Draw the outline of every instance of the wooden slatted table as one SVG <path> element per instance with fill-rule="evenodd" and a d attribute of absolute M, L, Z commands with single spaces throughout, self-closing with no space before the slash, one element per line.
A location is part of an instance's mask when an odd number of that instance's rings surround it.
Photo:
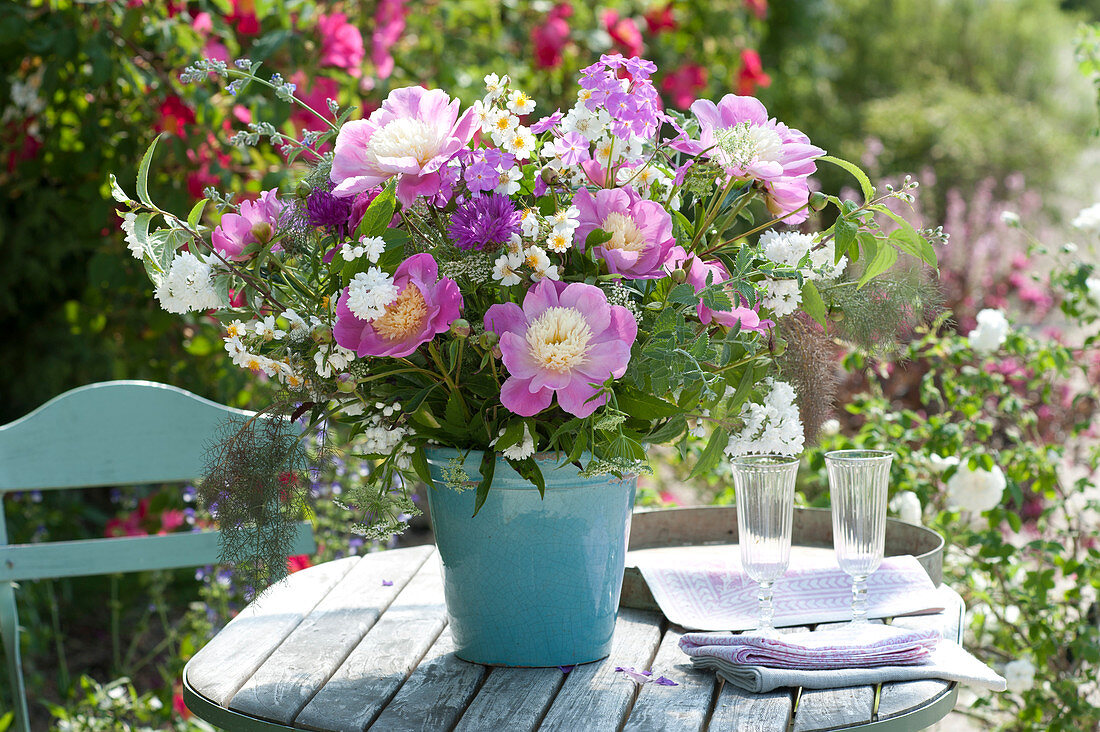
<path fill-rule="evenodd" d="M 956 684 L 931 680 L 829 690 L 789 690 L 753 695 L 722 683 L 713 673 L 693 670 L 676 645 L 683 630 L 667 623 L 658 611 L 621 608 L 610 658 L 571 670 L 490 668 L 456 659 L 447 627 L 438 559 L 432 545 L 346 558 L 312 567 L 289 576 L 246 608 L 189 661 L 184 672 L 184 699 L 194 714 L 228 730 L 402 731 L 407 730 L 551 730 L 592 732 L 626 730 L 753 730 L 771 732 L 847 729 L 916 730 L 932 725 L 951 710 L 957 696 Z M 943 627 L 951 638 L 961 634 L 962 600 L 942 585 L 946 611 L 938 615 L 894 619 L 893 624 L 909 627 Z M 651 670 L 677 681 L 679 686 L 636 685 L 615 669 L 618 665 Z"/>

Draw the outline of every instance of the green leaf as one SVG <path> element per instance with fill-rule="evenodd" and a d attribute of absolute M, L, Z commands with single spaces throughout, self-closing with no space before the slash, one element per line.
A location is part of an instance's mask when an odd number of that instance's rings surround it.
<path fill-rule="evenodd" d="M 524 435 L 524 422 L 521 420 L 513 420 L 505 427 L 503 435 L 499 437 L 493 448 L 496 452 L 500 452 L 521 442 Z"/>
<path fill-rule="evenodd" d="M 686 305 L 695 305 L 699 302 L 699 298 L 692 285 L 685 283 L 681 283 L 673 287 L 668 296 L 668 300 L 670 303 Z"/>
<path fill-rule="evenodd" d="M 733 396 L 727 404 L 727 408 L 731 414 L 740 409 L 741 405 L 747 398 L 756 381 L 755 376 L 755 368 L 750 364 L 745 367 Z"/>
<path fill-rule="evenodd" d="M 680 211 L 676 210 L 673 214 L 676 222 L 683 228 L 685 237 L 689 239 L 694 236 L 695 233 L 693 224 Z"/>
<path fill-rule="evenodd" d="M 710 473 L 717 467 L 721 459 L 723 452 L 729 441 L 729 433 L 722 427 L 716 427 L 712 433 L 704 450 L 689 476 L 688 480 Z"/>
<path fill-rule="evenodd" d="M 816 286 L 812 282 L 808 281 L 804 285 L 802 291 L 802 305 L 804 311 L 824 328 L 827 328 L 827 308 Z"/>
<path fill-rule="evenodd" d="M 864 231 L 859 233 L 857 237 L 858 245 L 856 248 L 857 253 L 863 258 L 865 262 L 869 262 L 873 260 L 877 254 L 879 247 L 879 240 L 874 234 Z M 849 257 L 853 261 L 857 261 L 859 257 Z"/>
<path fill-rule="evenodd" d="M 712 285 L 704 288 L 701 294 L 701 300 L 704 306 L 714 311 L 729 312 L 733 310 L 733 304 L 731 298 L 724 290 L 722 285 Z"/>
<path fill-rule="evenodd" d="M 828 155 L 818 158 L 818 160 L 831 163 L 845 170 L 854 176 L 859 183 L 864 197 L 869 203 L 874 197 L 875 191 L 867 175 L 858 166 L 848 161 Z"/>
<path fill-rule="evenodd" d="M 578 461 L 583 454 L 588 445 L 588 434 L 587 430 L 581 430 L 577 432 L 571 451 L 564 462 L 569 463 Z"/>
<path fill-rule="evenodd" d="M 880 246 L 874 259 L 869 261 L 864 272 L 857 285 L 857 290 L 866 285 L 870 280 L 887 271 L 895 264 L 898 258 L 898 252 L 893 246 Z"/>
<path fill-rule="evenodd" d="M 545 498 L 545 480 L 540 467 L 532 456 L 518 461 L 508 460 L 509 465 L 519 474 L 537 487 L 541 498 Z"/>
<path fill-rule="evenodd" d="M 687 429 L 687 421 L 683 414 L 677 414 L 672 417 L 662 426 L 650 432 L 646 437 L 646 442 L 657 444 L 666 443 L 676 439 Z"/>
<path fill-rule="evenodd" d="M 856 239 L 858 228 L 857 223 L 842 217 L 837 219 L 834 225 L 835 247 L 845 252 Z"/>
<path fill-rule="evenodd" d="M 478 485 L 475 500 L 475 507 L 473 516 L 477 515 L 484 503 L 490 490 L 495 470 L 497 456 L 493 451 L 485 450 L 483 455 L 480 467 L 480 471 L 482 478 Z"/>
<path fill-rule="evenodd" d="M 392 179 L 379 195 L 368 206 L 358 227 L 355 236 L 356 240 L 362 237 L 379 237 L 387 230 L 396 208 L 395 183 Z"/>
<path fill-rule="evenodd" d="M 139 199 L 148 206 L 153 206 L 148 193 L 148 179 L 149 171 L 153 155 L 158 142 L 165 133 L 160 133 L 152 141 L 142 159 L 139 165 L 136 188 Z"/>
<path fill-rule="evenodd" d="M 659 398 L 643 392 L 631 389 L 624 389 L 616 393 L 616 399 L 619 409 L 633 418 L 652 421 L 671 417 L 681 412 L 680 408 L 676 405 Z"/>
<path fill-rule="evenodd" d="M 123 190 L 118 183 L 115 175 L 112 172 L 109 176 L 109 182 L 112 198 L 121 203 L 131 203 L 131 199 L 129 197 Z"/>
<path fill-rule="evenodd" d="M 585 242 L 586 251 L 587 250 L 593 247 L 598 246 L 610 240 L 613 237 L 611 233 L 601 229 L 595 229 L 587 235 Z"/>
<path fill-rule="evenodd" d="M 205 198 L 196 203 L 192 208 L 188 215 L 186 220 L 189 227 L 193 229 L 197 229 L 205 208 L 209 200 Z"/>
<path fill-rule="evenodd" d="M 431 488 L 435 488 L 424 449 L 422 446 L 416 449 L 411 458 L 411 465 L 416 475 Z"/>
<path fill-rule="evenodd" d="M 938 261 L 935 251 L 929 242 L 911 227 L 896 230 L 890 234 L 889 241 L 903 251 L 938 269 Z"/>

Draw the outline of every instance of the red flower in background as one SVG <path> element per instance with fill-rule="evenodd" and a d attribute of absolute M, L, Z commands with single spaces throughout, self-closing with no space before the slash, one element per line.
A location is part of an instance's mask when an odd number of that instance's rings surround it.
<path fill-rule="evenodd" d="M 287 572 L 292 574 L 303 569 L 309 568 L 312 564 L 308 555 L 301 555 L 289 556 L 287 559 Z"/>
<path fill-rule="evenodd" d="M 194 124 L 196 119 L 194 111 L 185 104 L 179 96 L 169 95 L 160 105 L 158 111 L 159 117 L 154 126 L 158 132 L 165 132 L 182 137 L 186 136 L 186 129 L 188 125 Z"/>
<path fill-rule="evenodd" d="M 233 12 L 226 18 L 229 22 L 235 24 L 236 28 L 238 34 L 247 36 L 256 35 L 260 32 L 260 23 L 255 11 L 255 0 L 232 0 Z"/>
<path fill-rule="evenodd" d="M 661 87 L 667 97 L 673 105 L 681 109 L 687 109 L 697 99 L 698 93 L 706 88 L 707 78 L 707 72 L 705 68 L 697 64 L 687 64 L 667 74 L 661 82 Z"/>
<path fill-rule="evenodd" d="M 321 36 L 321 54 L 320 63 L 322 67 L 326 66 L 344 69 L 353 77 L 358 78 L 363 74 L 361 68 L 365 55 L 364 45 L 360 30 L 348 22 L 346 14 L 338 12 L 330 15 L 318 15 L 317 29 Z"/>
<path fill-rule="evenodd" d="M 549 13 L 545 22 L 532 28 L 530 36 L 534 49 L 535 63 L 537 68 L 557 68 L 562 62 L 562 52 L 570 37 L 570 29 L 565 19 L 571 17 L 573 13 L 572 7 L 565 3 L 559 3 Z"/>
<path fill-rule="evenodd" d="M 0 133 L 0 150 L 4 150 L 6 161 L 6 166 L 9 173 L 13 173 L 20 162 L 35 158 L 43 143 L 35 134 L 38 129 L 34 118 L 9 122 Z"/>
<path fill-rule="evenodd" d="M 387 79 L 392 73 L 395 64 L 390 50 L 400 37 L 404 30 L 406 25 L 405 19 L 409 11 L 406 5 L 406 0 L 380 0 L 374 17 L 375 29 L 372 35 L 371 61 L 375 66 L 375 75 L 380 79 Z"/>
<path fill-rule="evenodd" d="M 767 4 L 767 0 L 744 0 L 745 7 L 754 13 L 758 19 L 763 19 L 766 17 L 768 5 Z"/>
<path fill-rule="evenodd" d="M 738 73 L 738 95 L 753 95 L 758 87 L 767 88 L 771 82 L 770 76 L 763 71 L 762 63 L 758 53 L 751 49 L 746 49 L 741 52 L 742 66 Z"/>
<path fill-rule="evenodd" d="M 627 57 L 640 56 L 644 53 L 644 45 L 641 33 L 635 21 L 630 18 L 621 18 L 616 10 L 606 10 L 601 17 L 606 30 L 619 50 Z"/>
<path fill-rule="evenodd" d="M 650 34 L 657 35 L 666 30 L 675 30 L 678 25 L 672 13 L 672 4 L 671 2 L 660 8 L 654 8 L 647 12 L 644 16 Z"/>

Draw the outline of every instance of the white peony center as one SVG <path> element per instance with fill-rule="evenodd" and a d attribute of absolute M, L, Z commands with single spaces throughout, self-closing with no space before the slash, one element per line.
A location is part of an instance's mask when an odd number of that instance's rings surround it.
<path fill-rule="evenodd" d="M 613 235 L 611 239 L 602 245 L 606 248 L 636 252 L 641 251 L 645 248 L 647 243 L 646 238 L 633 219 L 623 214 L 616 212 L 611 212 L 603 222 L 602 229 Z"/>
<path fill-rule="evenodd" d="M 413 157 L 422 166 L 432 159 L 442 147 L 446 139 L 445 131 L 441 131 L 424 121 L 412 118 L 400 118 L 391 121 L 375 132 L 371 137 L 367 146 L 366 156 L 371 163 L 378 164 L 380 158 L 392 158 Z"/>
<path fill-rule="evenodd" d="M 531 356 L 543 368 L 559 372 L 569 371 L 584 362 L 592 335 L 590 327 L 581 312 L 575 308 L 551 307 L 546 310 L 528 326 L 526 337 Z"/>
<path fill-rule="evenodd" d="M 778 132 L 770 127 L 754 125 L 748 121 L 734 126 L 714 131 L 717 144 L 716 157 L 725 165 L 731 165 L 744 169 L 757 162 L 778 162 L 784 144 Z"/>

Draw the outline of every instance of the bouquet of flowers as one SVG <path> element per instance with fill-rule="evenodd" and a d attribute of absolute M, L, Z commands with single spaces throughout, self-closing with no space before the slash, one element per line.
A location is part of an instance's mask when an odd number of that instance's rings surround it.
<path fill-rule="evenodd" d="M 363 529 L 376 537 L 399 531 L 413 507 L 402 474 L 431 482 L 424 449 L 432 444 L 485 452 L 481 476 L 455 476 L 447 482 L 476 484 L 478 508 L 487 495 L 497 454 L 538 487 L 544 483 L 535 452 L 551 451 L 591 474 L 644 472 L 647 444 L 705 440 L 694 473 L 712 472 L 724 456 L 752 452 L 799 453 L 805 438 L 798 402 L 822 398 L 800 361 L 813 361 L 814 340 L 838 336 L 873 344 L 892 337 L 901 322 L 919 317 L 926 293 L 919 277 L 895 267 L 900 254 L 935 267 L 934 232 L 916 230 L 885 203 L 912 200 L 913 182 L 879 195 L 856 165 L 827 156 L 802 133 L 770 118 L 758 99 L 733 95 L 695 102 L 687 118 L 663 111 L 651 80 L 653 63 L 615 54 L 583 70 L 574 107 L 540 117 L 530 96 L 494 73 L 485 78 L 485 97 L 466 109 L 442 89 L 396 88 L 366 120 L 329 99 L 325 130 L 297 139 L 261 122 L 252 124 L 232 141 L 251 146 L 266 138 L 284 151 L 297 186 L 241 200 L 211 189 L 186 217 L 163 211 L 149 200 L 147 180 L 153 146 L 141 164 L 134 201 L 111 179 L 131 252 L 143 261 L 162 307 L 173 313 L 208 313 L 225 324 L 225 349 L 233 362 L 281 385 L 282 428 L 236 425 L 218 447 L 203 489 L 223 523 L 244 522 L 267 503 L 252 498 L 292 494 L 301 457 L 291 419 L 349 423 L 373 469 L 344 495 L 364 515 Z M 263 84 L 288 103 L 297 103 L 294 86 L 277 75 L 261 79 L 258 64 L 242 59 L 233 64 L 202 60 L 183 73 L 184 82 L 221 77 L 233 94 L 250 84 Z M 810 190 L 819 160 L 846 168 L 860 184 L 862 203 Z M 811 234 L 811 222 L 824 220 L 829 227 Z"/>

